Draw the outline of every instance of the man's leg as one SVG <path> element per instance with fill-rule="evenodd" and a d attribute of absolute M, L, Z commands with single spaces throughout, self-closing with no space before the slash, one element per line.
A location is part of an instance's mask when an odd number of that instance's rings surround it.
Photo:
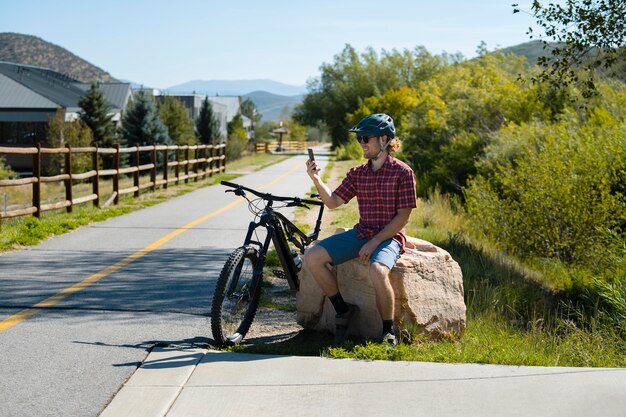
<path fill-rule="evenodd" d="M 375 262 L 370 264 L 370 278 L 374 288 L 377 307 L 382 320 L 393 320 L 394 316 L 394 305 L 395 299 L 393 289 L 390 283 L 389 276 L 389 268 L 381 263 Z"/>
<path fill-rule="evenodd" d="M 307 249 L 305 253 L 304 260 L 308 269 L 317 283 L 326 296 L 331 296 L 338 293 L 338 286 L 336 277 L 327 266 L 332 260 L 326 249 L 317 245 Z"/>
<path fill-rule="evenodd" d="M 332 260 L 327 250 L 319 244 L 306 250 L 304 259 L 307 268 L 321 289 L 331 302 L 336 313 L 335 320 L 335 344 L 343 344 L 348 337 L 354 325 L 356 316 L 358 313 L 358 306 L 346 303 L 339 291 L 336 277 L 327 266 Z"/>
<path fill-rule="evenodd" d="M 393 322 L 394 317 L 395 299 L 394 291 L 389 279 L 389 273 L 395 264 L 400 255 L 400 248 L 399 243 L 389 240 L 382 243 L 374 252 L 370 260 L 370 266 L 369 273 L 372 284 L 374 288 L 377 306 L 382 322 L 383 329 L 381 342 L 394 345 L 397 344 Z"/>

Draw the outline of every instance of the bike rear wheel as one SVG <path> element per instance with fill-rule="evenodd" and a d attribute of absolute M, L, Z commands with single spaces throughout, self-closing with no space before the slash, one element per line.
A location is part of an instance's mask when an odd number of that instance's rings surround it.
<path fill-rule="evenodd" d="M 219 276 L 213 298 L 211 313 L 211 326 L 213 337 L 219 346 L 239 344 L 243 339 L 249 330 L 256 313 L 260 299 L 262 274 L 253 274 L 259 261 L 258 251 L 254 248 L 242 246 L 236 249 L 227 260 Z"/>

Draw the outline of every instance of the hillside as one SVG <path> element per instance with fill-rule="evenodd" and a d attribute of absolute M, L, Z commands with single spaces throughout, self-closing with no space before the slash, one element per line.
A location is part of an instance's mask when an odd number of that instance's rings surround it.
<path fill-rule="evenodd" d="M 8 32 L 0 33 L 0 61 L 5 61 L 48 68 L 76 79 L 88 83 L 94 81 L 117 81 L 110 74 L 94 65 L 63 48 L 34 36 Z"/>
<path fill-rule="evenodd" d="M 533 65 L 536 64 L 538 58 L 542 56 L 549 56 L 552 48 L 557 44 L 549 44 L 544 50 L 544 45 L 542 41 L 538 40 L 534 40 L 532 41 L 520 44 L 505 48 L 500 49 L 499 52 L 506 54 L 512 53 L 517 55 L 526 57 L 529 65 Z"/>
<path fill-rule="evenodd" d="M 281 113 L 285 107 L 288 107 L 291 112 L 294 107 L 302 101 L 304 95 L 284 96 L 278 95 L 263 91 L 255 91 L 241 96 L 244 98 L 249 98 L 256 106 L 264 121 L 271 120 L 278 120 Z"/>
<path fill-rule="evenodd" d="M 167 88 L 166 90 L 174 92 L 190 93 L 194 92 L 212 95 L 218 94 L 223 95 L 243 95 L 257 91 L 262 91 L 281 96 L 292 96 L 302 94 L 306 92 L 306 86 L 298 86 L 286 84 L 268 79 L 253 79 L 249 80 L 195 80 L 187 82 Z"/>

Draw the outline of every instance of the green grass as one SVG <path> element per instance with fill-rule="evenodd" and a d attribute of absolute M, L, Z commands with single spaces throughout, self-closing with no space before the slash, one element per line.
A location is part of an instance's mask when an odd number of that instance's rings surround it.
<path fill-rule="evenodd" d="M 65 233 L 85 225 L 121 215 L 143 208 L 157 204 L 200 188 L 218 183 L 222 180 L 230 180 L 238 176 L 227 172 L 194 182 L 171 185 L 166 189 L 158 189 L 154 192 L 145 191 L 136 199 L 129 195 L 121 197 L 119 205 L 100 209 L 94 207 L 89 203 L 75 206 L 72 213 L 66 213 L 64 209 L 42 213 L 39 219 L 32 216 L 17 217 L 0 221 L 0 252 L 12 250 L 35 245 L 48 238 Z M 288 156 L 278 156 L 267 154 L 254 154 L 235 161 L 227 166 L 228 171 L 235 171 L 245 166 L 252 170 L 261 168 L 283 160 Z"/>

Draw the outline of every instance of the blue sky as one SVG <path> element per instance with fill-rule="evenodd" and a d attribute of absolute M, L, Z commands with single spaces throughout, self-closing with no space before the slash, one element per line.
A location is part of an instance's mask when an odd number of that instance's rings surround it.
<path fill-rule="evenodd" d="M 527 28 L 535 24 L 531 16 L 523 13 L 513 14 L 511 3 L 519 3 L 522 9 L 530 11 L 531 0 L 449 0 L 421 1 L 319 0 L 315 1 L 187 0 L 0 0 L 0 32 L 14 32 L 36 36 L 63 47 L 121 79 L 129 80 L 153 87 L 164 88 L 192 80 L 212 80 L 271 79 L 293 85 L 303 85 L 310 78 L 319 76 L 319 66 L 325 62 L 329 63 L 348 43 L 361 52 L 370 45 L 376 50 L 411 49 L 421 45 L 434 54 L 460 52 L 467 57 L 472 57 L 481 41 L 485 41 L 489 49 L 510 46 L 528 41 Z"/>

